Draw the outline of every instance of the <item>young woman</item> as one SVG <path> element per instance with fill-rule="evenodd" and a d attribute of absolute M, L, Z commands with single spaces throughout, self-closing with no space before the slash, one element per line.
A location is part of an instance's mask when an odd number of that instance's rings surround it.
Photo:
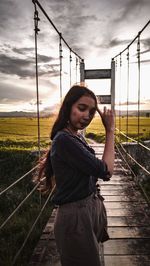
<path fill-rule="evenodd" d="M 62 266 L 100 266 L 99 251 L 99 242 L 103 242 L 109 239 L 107 232 L 107 219 L 105 207 L 103 201 L 103 197 L 99 195 L 97 187 L 97 182 L 99 178 L 108 181 L 113 173 L 114 161 L 114 115 L 112 111 L 105 108 L 102 113 L 98 108 L 96 98 L 93 92 L 86 87 L 75 85 L 69 91 L 65 97 L 56 120 L 53 126 L 51 134 L 52 143 L 51 148 L 47 155 L 47 158 L 42 166 L 39 176 L 40 179 L 44 174 L 47 179 L 47 186 L 50 186 L 50 178 L 55 175 L 56 189 L 52 200 L 58 207 L 54 227 L 54 231 L 57 247 L 60 254 L 61 262 Z M 103 155 L 101 160 L 96 158 L 94 150 L 89 146 L 82 135 L 78 131 L 82 130 L 87 127 L 93 118 L 96 111 L 99 113 L 106 131 L 106 140 Z"/>

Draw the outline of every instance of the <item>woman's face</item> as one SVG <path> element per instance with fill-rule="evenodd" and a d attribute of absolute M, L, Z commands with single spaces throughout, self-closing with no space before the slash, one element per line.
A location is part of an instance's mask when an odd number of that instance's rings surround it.
<path fill-rule="evenodd" d="M 81 96 L 78 101 L 75 102 L 72 106 L 70 116 L 70 123 L 73 129 L 76 130 L 81 130 L 88 126 L 93 118 L 95 114 L 96 110 L 96 105 L 95 101 L 92 97 L 88 96 Z"/>

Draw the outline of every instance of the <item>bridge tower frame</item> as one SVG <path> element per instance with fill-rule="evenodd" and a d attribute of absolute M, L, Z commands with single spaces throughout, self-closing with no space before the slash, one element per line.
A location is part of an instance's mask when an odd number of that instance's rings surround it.
<path fill-rule="evenodd" d="M 115 108 L 115 62 L 112 58 L 111 65 L 111 69 L 85 69 L 85 64 L 83 58 L 80 63 L 80 81 L 81 83 L 85 82 L 85 79 L 111 79 L 111 83 L 110 94 L 105 96 L 103 95 L 99 97 L 103 98 L 104 104 L 111 104 L 111 110 L 114 110 Z"/>

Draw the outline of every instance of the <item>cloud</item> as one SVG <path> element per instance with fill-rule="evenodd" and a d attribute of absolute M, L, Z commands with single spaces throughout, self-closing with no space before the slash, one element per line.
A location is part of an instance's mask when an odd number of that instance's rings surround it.
<path fill-rule="evenodd" d="M 12 14 L 13 16 L 15 11 L 16 13 L 16 9 L 17 7 L 15 1 L 1 0 L 0 3 L 0 29 L 4 29 L 6 28 L 6 24 L 8 24 L 8 20 L 10 21 L 12 17 Z"/>
<path fill-rule="evenodd" d="M 135 14 L 139 14 L 139 13 L 141 10 L 143 6 L 147 1 L 145 0 L 130 0 L 125 2 L 124 1 L 124 5 L 121 5 L 120 10 L 117 11 L 117 15 L 115 19 L 114 20 L 115 23 L 119 23 L 124 21 L 131 16 L 134 16 Z"/>
<path fill-rule="evenodd" d="M 34 51 L 34 47 L 32 48 L 33 47 L 28 47 L 18 48 L 14 47 L 13 46 L 12 51 L 18 54 L 25 55 L 23 54 L 33 53 Z"/>
<path fill-rule="evenodd" d="M 27 82 L 22 81 L 14 83 L 14 80 L 8 81 L 4 79 L 2 80 L 0 86 L 1 86 L 0 95 L 0 104 L 4 106 L 4 104 L 7 111 L 7 105 L 9 108 L 9 104 L 13 105 L 14 111 L 16 106 L 17 109 L 17 106 L 23 104 L 28 103 L 28 105 L 33 106 L 36 104 L 36 87 L 35 82 L 29 81 L 25 81 Z M 58 88 L 55 83 L 51 82 L 52 81 L 48 79 L 46 80 L 41 80 L 40 84 L 39 85 L 39 95 L 40 105 L 45 104 L 45 103 L 48 99 L 52 99 L 54 94 L 58 91 Z M 53 101 L 49 103 L 54 103 Z"/>
<path fill-rule="evenodd" d="M 0 72 L 5 74 L 12 75 L 16 75 L 21 78 L 34 78 L 35 76 L 35 59 L 33 58 L 28 58 L 28 57 L 24 59 L 8 55 L 2 54 L 0 54 Z M 59 76 L 59 64 L 54 63 L 56 64 L 51 63 L 51 64 L 48 62 L 55 59 L 53 57 L 49 57 L 44 55 L 38 55 L 38 62 L 41 63 L 48 63 L 50 64 L 40 65 L 39 66 L 39 76 L 48 75 L 52 77 Z"/>
<path fill-rule="evenodd" d="M 36 95 L 34 91 L 30 90 L 26 90 L 26 88 L 20 89 L 20 86 L 16 84 L 8 84 L 2 83 L 1 86 L 0 99 L 0 103 L 3 104 L 10 103 L 17 103 L 22 102 L 31 101 L 31 99 L 35 99 L 36 97 Z"/>
<path fill-rule="evenodd" d="M 112 39 L 107 41 L 106 43 L 102 44 L 96 45 L 97 47 L 106 48 L 111 48 L 122 45 L 126 45 L 130 43 L 132 41 L 128 39 L 126 40 L 122 40 L 118 38 L 112 38 Z"/>
<path fill-rule="evenodd" d="M 110 53 L 118 54 L 119 50 L 119 46 L 127 45 L 144 25 L 149 16 L 150 0 L 104 0 L 87 0 L 83 1 L 77 0 L 43 0 L 39 1 L 54 24 L 72 49 L 82 57 L 85 58 L 90 67 L 104 61 L 103 58 L 107 61 L 107 57 L 111 58 Z M 34 6 L 31 0 L 24 1 L 14 0 L 0 0 L 0 33 L 1 37 L 0 44 L 0 71 L 8 81 L 12 76 L 14 84 L 18 82 L 18 77 L 20 78 L 19 82 L 32 82 L 35 77 L 34 25 Z M 38 35 L 38 67 L 40 82 L 45 82 L 44 87 L 48 86 L 45 81 L 57 79 L 48 79 L 59 76 L 59 37 L 53 27 L 38 8 L 40 20 L 39 25 L 40 31 Z M 141 45 L 141 54 L 148 53 L 150 46 L 150 40 L 144 35 L 143 45 Z M 63 56 L 69 58 L 69 53 L 66 53 L 66 47 L 63 42 Z M 0 83 L 3 85 L 3 76 Z M 19 91 L 23 91 L 22 86 Z M 109 59 L 108 64 L 111 63 Z"/>
<path fill-rule="evenodd" d="M 21 41 L 25 41 L 30 34 L 34 32 L 33 27 L 33 22 L 32 1 L 28 1 L 8 0 L 1 0 L 0 3 L 0 29 L 1 41 L 5 41 L 8 42 L 8 40 L 15 43 L 19 40 Z"/>
<path fill-rule="evenodd" d="M 142 39 L 141 42 L 143 44 L 143 48 L 146 50 L 141 49 L 140 54 L 144 54 L 150 52 L 150 38 L 146 38 L 148 39 Z"/>
<path fill-rule="evenodd" d="M 58 1 L 51 0 L 53 1 L 46 1 L 43 4 L 47 13 L 52 20 L 59 32 L 61 32 L 63 37 L 68 44 L 79 56 L 83 57 L 89 50 L 88 43 L 88 39 L 91 36 L 92 30 L 91 31 L 92 24 L 94 28 L 93 22 L 95 24 L 98 20 L 95 14 L 96 13 L 89 13 L 89 9 L 88 4 L 89 6 L 90 1 L 87 0 L 85 4 L 84 2 L 78 0 L 76 1 L 70 1 L 66 0 Z M 47 21 L 47 25 L 49 24 Z M 64 42 L 63 45 L 65 47 Z M 97 4 L 97 0 L 96 3 L 94 4 Z M 90 36 L 89 34 L 90 31 Z M 87 37 L 88 34 L 88 38 Z"/>
<path fill-rule="evenodd" d="M 32 67 L 34 63 L 33 59 L 23 59 L 15 57 L 8 56 L 4 54 L 0 54 L 0 72 L 3 73 L 11 75 L 16 75 L 22 78 L 29 77 L 33 77 L 35 72 Z"/>
<path fill-rule="evenodd" d="M 12 51 L 16 53 L 17 54 L 21 55 L 30 56 L 30 59 L 32 54 L 34 58 L 35 57 L 34 52 L 35 54 L 35 48 L 31 48 L 27 47 L 18 48 L 14 47 L 13 49 L 12 47 Z M 42 63 L 49 63 L 47 62 L 58 60 L 57 58 L 50 56 L 39 54 L 38 55 L 38 64 L 39 62 Z"/>

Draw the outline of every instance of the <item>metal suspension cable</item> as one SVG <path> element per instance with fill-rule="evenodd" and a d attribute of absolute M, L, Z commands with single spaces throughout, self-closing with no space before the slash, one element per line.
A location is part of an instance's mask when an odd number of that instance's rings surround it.
<path fill-rule="evenodd" d="M 19 182 L 24 178 L 34 171 L 38 166 L 39 165 L 36 166 L 29 171 L 18 179 L 5 189 L 1 192 L 0 193 L 0 197 L 2 195 L 15 185 Z"/>
<path fill-rule="evenodd" d="M 33 193 L 37 188 L 41 182 L 38 182 L 37 184 L 31 191 L 20 203 L 15 209 L 3 223 L 0 227 L 0 231 L 6 224 L 14 215 L 26 201 Z"/>
<path fill-rule="evenodd" d="M 145 29 L 150 23 L 150 20 L 149 20 L 142 29 L 140 32 L 139 30 L 139 32 L 136 36 L 129 44 L 126 48 L 121 51 L 121 54 L 127 50 L 135 41 L 138 37 Z M 120 55 L 120 53 L 118 54 L 114 57 L 112 58 L 114 59 Z"/>
<path fill-rule="evenodd" d="M 137 177 L 133 171 L 125 158 L 121 152 L 116 144 L 115 145 L 115 146 L 118 152 L 124 161 L 127 165 L 130 170 L 134 176 L 136 179 Z"/>
<path fill-rule="evenodd" d="M 115 147 L 116 147 L 118 152 L 128 167 L 135 178 L 136 181 L 142 190 L 146 199 L 149 205 L 150 203 L 150 201 L 148 196 L 147 195 L 140 182 L 138 182 L 138 178 L 137 177 L 133 171 L 128 163 L 121 152 L 117 146 L 116 144 Z M 146 213 L 145 214 L 147 217 Z"/>
<path fill-rule="evenodd" d="M 49 17 L 47 13 L 45 11 L 41 5 L 38 0 L 32 0 L 33 4 L 37 4 L 38 6 L 46 17 L 51 24 L 59 35 L 60 35 L 60 33 L 57 28 Z M 69 49 L 70 51 L 70 48 L 72 52 L 79 58 L 82 60 L 82 58 L 73 50 L 72 49 L 71 48 L 66 41 L 63 37 L 64 36 L 61 37 L 63 41 Z"/>
<path fill-rule="evenodd" d="M 56 187 L 56 185 L 55 185 L 50 193 L 47 198 L 42 208 L 41 208 L 40 212 L 32 226 L 29 231 L 22 245 L 18 251 L 14 258 L 12 266 L 13 265 L 15 265 L 17 259 L 25 245 L 32 232 L 38 221 L 46 206 L 50 199 L 50 198 L 52 195 Z"/>
<path fill-rule="evenodd" d="M 126 151 L 120 142 L 119 143 L 119 144 L 123 150 L 135 163 L 143 170 L 148 174 L 150 175 L 150 172 L 144 167 L 140 164 L 128 153 Z"/>
<path fill-rule="evenodd" d="M 140 142 L 139 142 L 132 138 L 128 136 L 117 128 L 115 129 L 121 133 L 119 134 L 123 134 L 122 135 L 136 143 L 137 143 L 141 146 L 149 151 L 150 151 L 150 148 L 144 145 Z"/>

